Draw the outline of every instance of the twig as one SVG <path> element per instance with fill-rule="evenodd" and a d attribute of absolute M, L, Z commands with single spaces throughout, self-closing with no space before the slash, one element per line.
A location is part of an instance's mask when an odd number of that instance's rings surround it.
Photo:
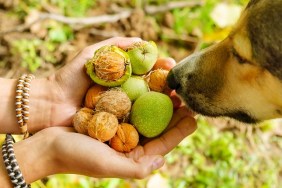
<path fill-rule="evenodd" d="M 92 17 L 77 18 L 73 17 L 66 17 L 61 15 L 48 13 L 40 13 L 38 19 L 37 19 L 31 23 L 27 24 L 23 24 L 9 30 L 4 31 L 0 32 L 0 36 L 13 32 L 21 32 L 29 28 L 36 23 L 44 20 L 49 19 L 57 21 L 63 23 L 74 26 L 81 25 L 92 25 L 106 23 L 111 23 L 116 22 L 121 19 L 127 18 L 131 15 L 132 11 L 133 10 L 127 10 L 129 11 L 124 11 L 116 14 L 110 15 L 104 15 Z"/>
<path fill-rule="evenodd" d="M 121 19 L 128 18 L 131 14 L 131 12 L 133 11 L 130 10 L 126 11 L 111 15 L 104 15 L 92 17 L 77 18 L 73 17 L 67 17 L 60 15 L 55 14 L 41 13 L 40 16 L 43 19 L 49 19 L 53 20 L 67 24 L 72 25 L 80 24 L 81 25 L 90 25 L 106 23 L 111 23 L 116 22 Z"/>
<path fill-rule="evenodd" d="M 9 33 L 16 32 L 21 32 L 25 30 L 30 28 L 30 27 L 36 23 L 41 21 L 43 19 L 39 18 L 34 21 L 28 24 L 25 24 L 19 25 L 14 28 L 8 30 L 2 31 L 0 32 L 0 36 L 2 36 Z"/>
<path fill-rule="evenodd" d="M 115 22 L 121 19 L 129 17 L 131 15 L 131 11 L 125 11 L 116 14 L 110 15 L 104 15 L 92 17 L 79 18 L 71 17 L 67 17 L 60 15 L 56 14 L 44 13 L 40 13 L 38 19 L 37 19 L 31 23 L 27 24 L 23 24 L 16 27 L 12 29 L 0 32 L 0 36 L 13 32 L 21 32 L 29 28 L 36 23 L 41 21 L 44 20 L 49 19 L 53 20 L 70 25 L 76 26 L 79 25 L 90 25 L 106 23 L 110 23 Z"/>
<path fill-rule="evenodd" d="M 162 12 L 165 12 L 173 9 L 187 7 L 192 7 L 199 6 L 203 4 L 201 0 L 199 3 L 199 0 L 194 0 L 196 1 L 182 1 L 170 2 L 164 5 L 156 6 L 145 6 L 144 8 L 146 13 L 149 14 L 154 14 Z"/>
<path fill-rule="evenodd" d="M 134 9 L 119 9 L 123 11 L 121 11 L 115 14 L 110 15 L 108 14 L 92 17 L 86 17 L 80 18 L 72 17 L 68 17 L 61 15 L 49 13 L 39 13 L 39 17 L 34 22 L 27 24 L 23 24 L 16 27 L 12 29 L 0 32 L 0 36 L 13 32 L 21 32 L 27 29 L 28 29 L 34 24 L 43 20 L 48 19 L 54 20 L 63 23 L 68 24 L 73 26 L 82 25 L 92 25 L 106 23 L 111 23 L 119 21 L 117 20 L 128 18 L 132 14 L 133 10 Z M 190 2 L 184 1 L 180 1 L 178 2 L 170 2 L 164 5 L 158 6 L 145 6 L 144 9 L 147 14 L 154 14 L 171 10 L 176 8 L 191 7 L 197 6 L 202 4 L 202 1 L 194 1 Z"/>

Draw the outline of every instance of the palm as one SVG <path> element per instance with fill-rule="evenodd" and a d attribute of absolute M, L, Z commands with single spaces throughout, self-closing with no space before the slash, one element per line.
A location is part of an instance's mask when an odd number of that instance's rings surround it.
<path fill-rule="evenodd" d="M 129 38 L 125 39 L 116 37 L 87 47 L 81 52 L 70 62 L 56 73 L 53 77 L 55 81 L 55 89 L 57 92 L 57 104 L 54 109 L 52 120 L 53 124 L 57 126 L 70 126 L 71 124 L 72 117 L 81 106 L 83 102 L 83 99 L 91 83 L 91 81 L 85 72 L 84 68 L 84 64 L 91 58 L 96 50 L 103 46 L 108 45 L 116 45 L 122 48 L 130 45 L 134 42 L 140 41 L 140 38 Z"/>
<path fill-rule="evenodd" d="M 57 155 L 61 156 L 65 159 L 61 165 L 66 167 L 66 169 L 73 169 L 70 171 L 67 170 L 63 173 L 74 173 L 83 174 L 96 177 L 128 177 L 141 178 L 147 176 L 153 170 L 161 166 L 154 161 L 159 161 L 159 163 L 163 163 L 162 156 L 170 151 L 182 140 L 188 135 L 192 133 L 196 128 L 195 120 L 190 116 L 188 116 L 188 112 L 186 108 L 180 108 L 174 115 L 170 125 L 170 129 L 159 137 L 153 139 L 146 143 L 145 145 L 137 147 L 129 153 L 126 154 L 117 152 L 111 148 L 106 144 L 91 138 L 91 137 L 76 133 L 72 128 L 61 128 L 57 127 L 53 129 L 53 136 L 55 131 L 58 137 L 55 147 Z"/>

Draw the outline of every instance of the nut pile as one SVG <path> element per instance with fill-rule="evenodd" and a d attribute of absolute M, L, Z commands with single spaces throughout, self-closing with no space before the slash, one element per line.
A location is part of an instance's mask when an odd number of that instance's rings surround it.
<path fill-rule="evenodd" d="M 97 50 L 94 55 L 85 65 L 87 73 L 94 82 L 87 92 L 85 98 L 84 105 L 75 115 L 73 119 L 73 126 L 78 133 L 84 134 L 103 142 L 108 143 L 110 147 L 120 152 L 129 152 L 138 145 L 140 135 L 147 137 L 153 137 L 157 136 L 163 132 L 169 123 L 173 113 L 173 104 L 169 96 L 171 91 L 167 88 L 166 79 L 168 72 L 175 64 L 168 65 L 166 61 L 158 58 L 158 50 L 156 44 L 152 41 L 142 41 L 134 44 L 126 49 L 122 49 L 115 46 L 104 46 Z"/>

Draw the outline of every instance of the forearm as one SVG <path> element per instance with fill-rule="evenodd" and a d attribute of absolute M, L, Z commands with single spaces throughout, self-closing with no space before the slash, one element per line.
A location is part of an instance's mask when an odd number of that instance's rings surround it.
<path fill-rule="evenodd" d="M 54 154 L 51 149 L 52 147 L 52 143 L 53 137 L 47 137 L 38 132 L 39 136 L 33 136 L 25 140 L 15 143 L 13 147 L 16 159 L 22 174 L 27 184 L 31 183 L 42 178 L 55 173 L 58 165 L 56 165 L 56 158 Z M 0 183 L 1 187 L 12 187 L 11 181 L 9 177 L 1 155 L 0 164 Z"/>
<path fill-rule="evenodd" d="M 30 106 L 29 113 L 28 132 L 35 132 L 44 128 L 50 126 L 50 119 L 52 111 L 52 107 L 54 99 L 54 96 L 50 93 L 52 93 L 52 86 L 50 82 L 46 79 L 36 79 L 31 82 L 29 105 Z M 0 107 L 1 105 L 0 112 L 0 133 L 20 133 L 19 126 L 17 122 L 15 108 L 15 99 L 17 80 L 15 79 L 6 79 L 0 78 Z"/>
<path fill-rule="evenodd" d="M 50 138 L 46 138 L 35 136 L 33 136 L 23 141 L 18 142 L 14 144 L 14 149 L 15 155 L 21 171 L 26 182 L 27 183 L 29 184 L 35 181 L 43 178 L 49 175 L 54 174 L 56 170 L 55 159 L 55 155 L 53 155 L 52 148 L 52 137 Z"/>

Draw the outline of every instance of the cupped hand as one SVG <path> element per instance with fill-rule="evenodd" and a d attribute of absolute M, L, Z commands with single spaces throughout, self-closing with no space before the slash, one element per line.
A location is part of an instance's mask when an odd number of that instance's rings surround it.
<path fill-rule="evenodd" d="M 139 38 L 135 38 L 115 37 L 95 44 L 87 47 L 82 50 L 74 59 L 47 79 L 52 83 L 53 87 L 53 91 L 55 91 L 55 97 L 53 97 L 53 104 L 52 118 L 51 126 L 66 126 L 71 125 L 71 121 L 73 116 L 76 112 L 81 106 L 85 95 L 92 81 L 91 81 L 84 68 L 84 64 L 91 58 L 93 57 L 95 51 L 101 47 L 107 45 L 115 45 L 121 48 L 125 48 L 132 44 L 142 40 Z"/>
<path fill-rule="evenodd" d="M 53 87 L 53 91 L 55 91 L 55 97 L 53 97 L 52 117 L 51 118 L 50 126 L 70 126 L 73 116 L 81 106 L 83 102 L 84 97 L 92 82 L 86 72 L 84 68 L 84 64 L 91 58 L 96 50 L 103 46 L 108 45 L 115 45 L 121 48 L 125 48 L 136 42 L 141 41 L 141 38 L 133 38 L 115 37 L 87 47 L 80 52 L 73 60 L 58 71 L 53 75 L 48 78 L 52 83 Z M 162 58 L 162 61 L 173 62 L 175 61 L 171 58 Z"/>
<path fill-rule="evenodd" d="M 24 176 L 29 183 L 48 175 L 60 173 L 65 173 L 80 174 L 98 178 L 107 177 L 130 178 L 143 178 L 147 176 L 153 171 L 161 167 L 165 163 L 163 156 L 169 152 L 179 144 L 184 138 L 193 133 L 196 129 L 196 124 L 195 119 L 191 116 L 186 108 L 182 107 L 175 112 L 168 129 L 166 132 L 143 145 L 138 146 L 129 153 L 120 153 L 112 149 L 106 144 L 85 135 L 74 132 L 73 128 L 69 127 L 54 127 L 45 129 L 37 133 L 33 136 L 23 141 L 16 144 L 15 149 L 17 158 L 20 165 L 23 170 Z M 38 161 L 38 165 L 33 161 Z"/>
<path fill-rule="evenodd" d="M 96 177 L 110 177 L 133 178 L 143 178 L 150 174 L 154 170 L 158 169 L 164 164 L 164 160 L 163 156 L 169 152 L 185 138 L 196 130 L 196 123 L 194 118 L 189 115 L 189 111 L 184 107 L 183 107 L 176 111 L 169 125 L 170 129 L 160 136 L 151 140 L 142 146 L 137 147 L 129 153 L 121 153 L 117 152 L 105 144 L 84 135 L 73 133 L 71 129 L 61 129 L 63 135 L 66 135 L 55 143 L 56 149 L 61 152 L 60 156 L 62 156 L 60 163 L 64 164 L 63 166 L 69 169 L 73 168 L 74 171 L 69 172 L 83 174 Z M 67 170 L 61 172 L 68 173 Z M 70 142 L 70 140 L 77 140 L 75 141 Z M 76 151 L 74 155 L 74 147 Z"/>

